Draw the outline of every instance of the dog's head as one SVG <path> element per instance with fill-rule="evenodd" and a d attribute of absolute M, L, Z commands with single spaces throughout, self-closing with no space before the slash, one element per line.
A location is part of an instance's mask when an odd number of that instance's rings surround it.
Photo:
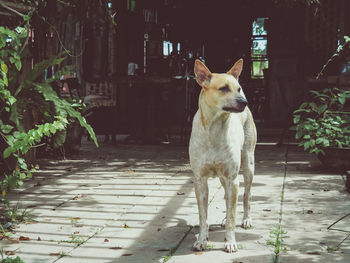
<path fill-rule="evenodd" d="M 204 95 L 206 103 L 211 107 L 213 107 L 223 111 L 236 113 L 244 111 L 244 110 L 248 103 L 243 92 L 238 80 L 242 70 L 243 64 L 243 59 L 239 59 L 227 73 L 217 74 L 219 73 L 211 73 L 209 69 L 199 60 L 195 60 L 194 71 L 197 83 L 203 88 L 202 94 Z"/>

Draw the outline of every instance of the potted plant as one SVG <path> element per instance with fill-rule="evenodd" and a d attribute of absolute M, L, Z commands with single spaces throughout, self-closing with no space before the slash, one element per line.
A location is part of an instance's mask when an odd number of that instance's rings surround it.
<path fill-rule="evenodd" d="M 343 169 L 350 169 L 350 90 L 335 88 L 329 88 L 319 91 L 311 90 L 311 100 L 302 104 L 294 113 L 294 121 L 296 133 L 296 139 L 300 141 L 299 145 L 311 153 L 315 153 L 322 162 L 329 167 Z"/>

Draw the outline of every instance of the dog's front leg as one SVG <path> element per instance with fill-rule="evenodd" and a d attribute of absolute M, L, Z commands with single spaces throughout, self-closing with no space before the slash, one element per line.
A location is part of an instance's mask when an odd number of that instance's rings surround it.
<path fill-rule="evenodd" d="M 195 188 L 195 192 L 198 206 L 199 216 L 199 228 L 200 226 L 199 235 L 197 241 L 194 242 L 193 247 L 194 250 L 198 250 L 200 251 L 206 249 L 206 247 L 208 239 L 208 226 L 207 222 L 208 206 L 208 190 L 207 177 L 203 176 L 198 176 L 200 177 L 196 178 L 194 184 Z"/>
<path fill-rule="evenodd" d="M 242 154 L 242 158 L 243 172 L 245 189 L 244 194 L 243 200 L 244 212 L 242 227 L 246 229 L 251 228 L 252 224 L 250 214 L 251 191 L 251 188 L 254 175 L 254 153 L 253 151 L 243 150 Z"/>
<path fill-rule="evenodd" d="M 226 213 L 226 225 L 225 223 L 226 231 L 226 235 L 224 248 L 226 252 L 230 253 L 238 251 L 237 250 L 237 246 L 235 238 L 235 228 L 236 220 L 235 222 L 236 215 L 236 211 L 238 195 L 238 191 L 239 183 L 236 176 L 229 176 L 224 178 L 225 182 L 224 188 L 225 188 Z"/>

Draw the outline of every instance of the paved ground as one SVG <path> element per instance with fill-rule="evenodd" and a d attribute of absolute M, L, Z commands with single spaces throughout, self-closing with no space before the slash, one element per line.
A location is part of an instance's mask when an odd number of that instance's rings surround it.
<path fill-rule="evenodd" d="M 233 254 L 223 252 L 224 229 L 220 226 L 225 216 L 223 192 L 218 180 L 210 179 L 210 207 L 209 211 L 210 241 L 207 251 L 196 253 L 190 249 L 198 230 L 198 217 L 191 172 L 188 163 L 187 147 L 173 144 L 158 146 L 122 145 L 115 146 L 105 145 L 96 150 L 89 142 L 84 142 L 81 153 L 67 160 L 42 160 L 41 171 L 21 189 L 8 195 L 10 200 L 18 200 L 21 207 L 26 208 L 33 216 L 33 222 L 19 225 L 11 239 L 0 240 L 0 248 L 6 253 L 12 252 L 20 257 L 27 263 L 53 262 L 62 263 L 110 263 L 135 262 L 139 263 L 158 262 L 180 263 L 197 262 L 247 263 L 254 262 L 275 262 L 274 244 L 277 236 L 281 232 L 282 244 L 278 262 L 290 263 L 299 262 L 350 262 L 350 238 L 337 246 L 349 233 L 326 229 L 329 225 L 350 212 L 350 195 L 344 191 L 344 182 L 340 175 L 326 172 L 315 158 L 294 146 L 277 147 L 271 138 L 263 137 L 256 149 L 256 175 L 254 179 L 252 213 L 254 228 L 247 230 L 237 227 L 238 252 Z M 350 215 L 333 227 L 350 232 Z M 242 217 L 242 198 L 241 193 L 237 216 L 240 223 Z"/>

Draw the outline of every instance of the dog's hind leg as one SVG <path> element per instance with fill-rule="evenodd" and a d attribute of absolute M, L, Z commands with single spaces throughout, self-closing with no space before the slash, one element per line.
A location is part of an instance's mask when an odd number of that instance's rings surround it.
<path fill-rule="evenodd" d="M 209 179 L 205 176 L 199 176 L 195 179 L 194 183 L 197 202 L 198 206 L 199 216 L 199 227 L 200 227 L 198 239 L 194 242 L 193 247 L 194 250 L 199 250 L 199 251 L 207 249 L 206 248 L 206 247 L 208 239 L 208 228 L 209 228 L 207 223 L 208 207 L 208 186 L 207 179 Z"/>
<path fill-rule="evenodd" d="M 236 211 L 238 195 L 239 182 L 236 176 L 230 176 L 222 178 L 225 182 L 223 185 L 225 189 L 226 212 L 226 224 L 225 222 L 226 232 L 224 250 L 229 253 L 236 252 L 237 250 L 237 246 L 235 238 L 235 228 L 236 220 L 235 222 L 236 215 Z"/>
<path fill-rule="evenodd" d="M 242 162 L 244 181 L 244 185 L 245 185 L 243 201 L 244 213 L 242 225 L 243 228 L 247 229 L 251 227 L 252 225 L 250 214 L 251 191 L 251 188 L 254 175 L 254 151 L 250 151 L 246 149 L 245 148 L 242 152 Z"/>

